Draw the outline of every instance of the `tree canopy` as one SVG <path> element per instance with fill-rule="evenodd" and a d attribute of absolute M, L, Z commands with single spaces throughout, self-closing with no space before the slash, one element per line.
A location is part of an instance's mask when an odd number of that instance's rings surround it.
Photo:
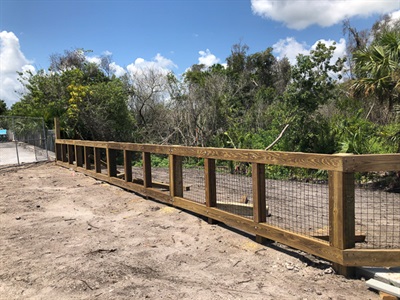
<path fill-rule="evenodd" d="M 369 153 L 400 152 L 400 23 L 383 18 L 370 29 L 360 30 L 353 27 L 348 21 L 344 23 L 344 31 L 347 35 L 348 56 L 333 60 L 336 45 L 319 44 L 307 55 L 299 54 L 295 65 L 290 65 L 288 58 L 275 58 L 271 47 L 255 53 L 250 53 L 250 47 L 241 42 L 233 46 L 225 64 L 209 66 L 195 64 L 180 77 L 156 68 L 147 68 L 117 78 L 110 69 L 112 58 L 108 56 L 102 57 L 100 64 L 91 63 L 86 58 L 87 50 L 79 49 L 51 55 L 49 71 L 41 70 L 35 74 L 29 73 L 19 74 L 26 91 L 7 114 L 44 117 L 48 127 L 52 126 L 53 118 L 59 116 L 65 136 L 72 138 L 153 143 L 264 149 L 272 143 L 271 150 L 331 153 L 338 152 Z M 0 101 L 0 115 L 6 112 L 4 101 Z"/>

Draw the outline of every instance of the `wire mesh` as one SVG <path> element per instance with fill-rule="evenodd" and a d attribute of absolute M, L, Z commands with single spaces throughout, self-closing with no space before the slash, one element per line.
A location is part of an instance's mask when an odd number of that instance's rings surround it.
<path fill-rule="evenodd" d="M 20 117 L 16 116 L 0 116 L 0 166 L 19 164 L 48 160 L 50 157 L 55 158 L 54 153 L 49 153 L 47 141 L 47 130 L 46 130 L 43 118 Z"/>
<path fill-rule="evenodd" d="M 142 153 L 140 152 L 132 151 L 132 164 L 131 168 L 132 172 L 132 176 L 133 182 L 143 184 L 143 166 Z"/>
<path fill-rule="evenodd" d="M 191 200 L 198 203 L 205 203 L 205 181 L 204 164 L 204 160 L 202 159 L 191 157 L 183 157 L 183 195 L 185 199 Z"/>
<path fill-rule="evenodd" d="M 374 172 L 360 174 L 356 173 L 355 208 L 355 218 L 356 234 L 361 238 L 361 242 L 356 244 L 356 248 L 387 249 L 400 248 L 400 173 L 392 172 L 384 172 L 380 173 Z"/>
<path fill-rule="evenodd" d="M 169 160 L 168 155 L 158 154 L 151 154 L 151 164 L 152 168 L 151 168 L 153 187 L 160 189 L 161 191 L 168 192 L 169 188 L 170 187 L 166 187 L 169 185 Z"/>
<path fill-rule="evenodd" d="M 321 171 L 301 168 L 289 167 L 266 166 L 266 198 L 268 209 L 268 214 L 267 223 L 296 233 L 318 238 L 327 239 L 329 232 L 329 191 L 327 178 L 327 174 Z"/>
<path fill-rule="evenodd" d="M 246 163 L 232 161 L 216 160 L 216 188 L 217 208 L 238 215 L 249 218 L 253 218 L 253 202 L 252 189 L 251 166 Z"/>

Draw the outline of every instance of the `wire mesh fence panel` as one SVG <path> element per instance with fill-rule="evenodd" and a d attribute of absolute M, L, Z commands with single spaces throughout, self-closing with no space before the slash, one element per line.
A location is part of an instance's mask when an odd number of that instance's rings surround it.
<path fill-rule="evenodd" d="M 47 131 L 45 127 L 44 120 L 41 118 L 21 117 L 15 116 L 0 116 L 0 165 L 9 165 L 27 163 L 47 160 L 50 158 L 55 158 L 54 153 L 49 153 L 47 141 Z"/>
<path fill-rule="evenodd" d="M 355 218 L 356 234 L 359 238 L 360 242 L 356 244 L 356 248 L 385 249 L 400 248 L 400 173 L 392 172 L 381 172 L 383 173 L 373 172 L 360 174 L 360 173 L 355 174 L 356 179 L 355 202 Z"/>
<path fill-rule="evenodd" d="M 251 166 L 246 163 L 231 161 L 218 160 L 216 163 L 216 188 L 217 208 L 238 215 L 249 218 L 253 218 L 253 202 L 252 189 Z"/>
<path fill-rule="evenodd" d="M 329 190 L 326 172 L 315 170 L 291 167 L 271 166 L 266 166 L 266 200 L 268 208 L 268 212 L 267 223 L 296 233 L 327 240 L 329 234 Z"/>
<path fill-rule="evenodd" d="M 169 189 L 169 160 L 168 155 L 158 154 L 151 154 L 151 166 L 152 166 L 151 170 L 153 187 L 161 190 L 167 192 Z"/>
<path fill-rule="evenodd" d="M 107 163 L 108 163 L 107 158 L 107 149 L 101 148 L 98 149 L 99 153 L 100 161 L 101 174 L 108 174 Z"/>
<path fill-rule="evenodd" d="M 132 172 L 132 176 L 134 183 L 135 181 L 136 178 L 136 183 L 143 184 L 143 165 L 142 154 L 143 153 L 139 152 L 132 151 L 132 168 L 131 166 Z"/>
<path fill-rule="evenodd" d="M 205 183 L 204 164 L 204 160 L 202 159 L 191 157 L 183 157 L 183 194 L 184 198 L 200 203 L 205 203 Z"/>
<path fill-rule="evenodd" d="M 85 147 L 84 160 L 84 167 L 88 170 L 93 170 L 94 168 L 94 148 L 92 147 Z"/>

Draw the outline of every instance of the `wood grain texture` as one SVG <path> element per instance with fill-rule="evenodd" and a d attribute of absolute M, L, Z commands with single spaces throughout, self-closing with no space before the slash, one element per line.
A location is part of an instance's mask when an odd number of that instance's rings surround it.
<path fill-rule="evenodd" d="M 169 177 L 170 193 L 171 197 L 177 196 L 179 197 L 183 197 L 183 183 L 182 162 L 182 157 L 174 155 L 169 155 Z"/>
<path fill-rule="evenodd" d="M 400 249 L 347 249 L 343 251 L 343 264 L 349 266 L 376 266 L 387 267 L 400 266 Z"/>
<path fill-rule="evenodd" d="M 332 155 L 280 152 L 272 152 L 260 150 L 249 150 L 170 146 L 108 142 L 99 142 L 57 139 L 58 154 L 56 163 L 61 166 L 74 169 L 98 179 L 168 204 L 203 215 L 210 220 L 216 220 L 262 238 L 270 239 L 334 262 L 334 268 L 343 275 L 349 274 L 352 266 L 400 266 L 400 249 L 388 250 L 354 249 L 355 243 L 354 178 L 353 171 L 380 171 L 400 169 L 400 154 L 376 155 Z M 329 170 L 329 242 L 298 234 L 268 224 L 266 219 L 265 186 L 265 164 L 269 164 Z M 216 184 L 215 159 L 239 161 L 252 163 L 253 195 L 253 220 L 230 213 L 216 208 Z M 182 160 L 184 156 L 204 158 L 205 168 L 206 205 L 183 198 Z M 170 161 L 170 192 L 161 191 L 152 186 L 151 153 L 168 154 Z M 132 151 L 142 152 L 143 164 L 143 185 L 132 182 Z M 115 150 L 124 150 L 125 180 L 116 177 Z M 106 149 L 108 174 L 101 174 L 100 149 Z M 94 152 L 95 170 L 90 170 L 90 151 Z M 81 153 L 84 149 L 85 168 L 83 168 Z"/>
<path fill-rule="evenodd" d="M 266 217 L 267 213 L 266 208 L 266 202 L 265 179 L 265 165 L 256 163 L 252 163 L 252 173 L 253 195 L 253 220 L 258 223 L 266 221 Z"/>
<path fill-rule="evenodd" d="M 144 184 L 143 184 L 145 188 L 152 187 L 152 181 L 151 162 L 151 156 L 149 152 L 143 152 L 142 156 L 143 166 L 143 176 Z"/>
<path fill-rule="evenodd" d="M 132 152 L 127 150 L 124 150 L 124 171 L 125 175 L 124 178 L 126 182 L 132 182 Z"/>

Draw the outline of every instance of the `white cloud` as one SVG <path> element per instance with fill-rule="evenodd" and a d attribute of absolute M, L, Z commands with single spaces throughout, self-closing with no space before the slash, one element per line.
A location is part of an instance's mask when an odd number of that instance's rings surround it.
<path fill-rule="evenodd" d="M 136 74 L 145 72 L 148 70 L 152 70 L 157 71 L 164 74 L 168 74 L 173 68 L 177 68 L 177 65 L 173 63 L 173 61 L 164 57 L 160 54 L 159 53 L 150 61 L 146 61 L 145 59 L 141 58 L 137 58 L 134 63 L 128 65 L 126 69 L 127 69 L 128 73 L 131 73 Z"/>
<path fill-rule="evenodd" d="M 91 63 L 93 63 L 97 65 L 100 65 L 101 63 L 101 58 L 96 56 L 92 57 L 90 57 L 86 56 L 86 60 Z"/>
<path fill-rule="evenodd" d="M 400 10 L 393 12 L 390 14 L 389 13 L 390 22 L 391 26 L 393 26 L 398 22 L 400 21 Z"/>
<path fill-rule="evenodd" d="M 287 57 L 292 65 L 296 63 L 296 59 L 297 55 L 302 54 L 306 55 L 309 54 L 310 48 L 306 43 L 300 43 L 295 40 L 295 38 L 291 37 L 287 37 L 286 39 L 282 39 L 280 40 L 272 46 L 275 53 L 277 53 L 277 57 L 278 59 L 282 59 L 283 57 Z"/>
<path fill-rule="evenodd" d="M 112 52 L 111 52 L 107 50 L 103 52 L 103 55 L 106 56 L 112 56 Z"/>
<path fill-rule="evenodd" d="M 0 99 L 4 100 L 9 108 L 10 106 L 19 100 L 19 94 L 15 91 L 22 91 L 23 88 L 21 84 L 18 80 L 18 76 L 17 72 L 21 72 L 30 71 L 34 73 L 35 69 L 21 51 L 20 48 L 19 40 L 13 32 L 2 31 L 0 34 Z"/>
<path fill-rule="evenodd" d="M 399 8 L 399 0 L 375 0 L 371 1 L 351 0 L 279 0 L 251 0 L 251 5 L 253 13 L 262 17 L 282 22 L 289 28 L 300 30 L 305 28 L 314 24 L 324 27 L 330 26 L 338 23 L 347 18 L 356 16 L 367 17 L 373 14 L 382 14 L 389 13 Z"/>
<path fill-rule="evenodd" d="M 120 77 L 124 75 L 125 73 L 126 75 L 126 70 L 122 67 L 118 65 L 114 62 L 111 62 L 109 66 L 111 71 L 116 75 L 114 76 Z"/>
<path fill-rule="evenodd" d="M 198 58 L 199 64 L 203 64 L 205 67 L 209 67 L 220 62 L 220 59 L 215 56 L 215 55 L 211 53 L 209 49 L 206 49 L 206 51 L 199 51 L 200 57 Z"/>
<path fill-rule="evenodd" d="M 273 49 L 278 59 L 282 59 L 283 57 L 287 57 L 292 65 L 296 64 L 296 57 L 300 54 L 309 55 L 311 50 L 315 50 L 318 43 L 321 42 L 325 44 L 328 47 L 334 44 L 336 42 L 332 40 L 327 40 L 321 39 L 317 41 L 311 46 L 309 46 L 305 43 L 300 43 L 296 41 L 293 37 L 287 37 L 289 38 L 279 40 L 278 42 L 273 45 Z M 341 38 L 335 45 L 336 48 L 332 56 L 331 63 L 335 63 L 337 59 L 346 55 L 346 43 L 345 39 Z"/>

